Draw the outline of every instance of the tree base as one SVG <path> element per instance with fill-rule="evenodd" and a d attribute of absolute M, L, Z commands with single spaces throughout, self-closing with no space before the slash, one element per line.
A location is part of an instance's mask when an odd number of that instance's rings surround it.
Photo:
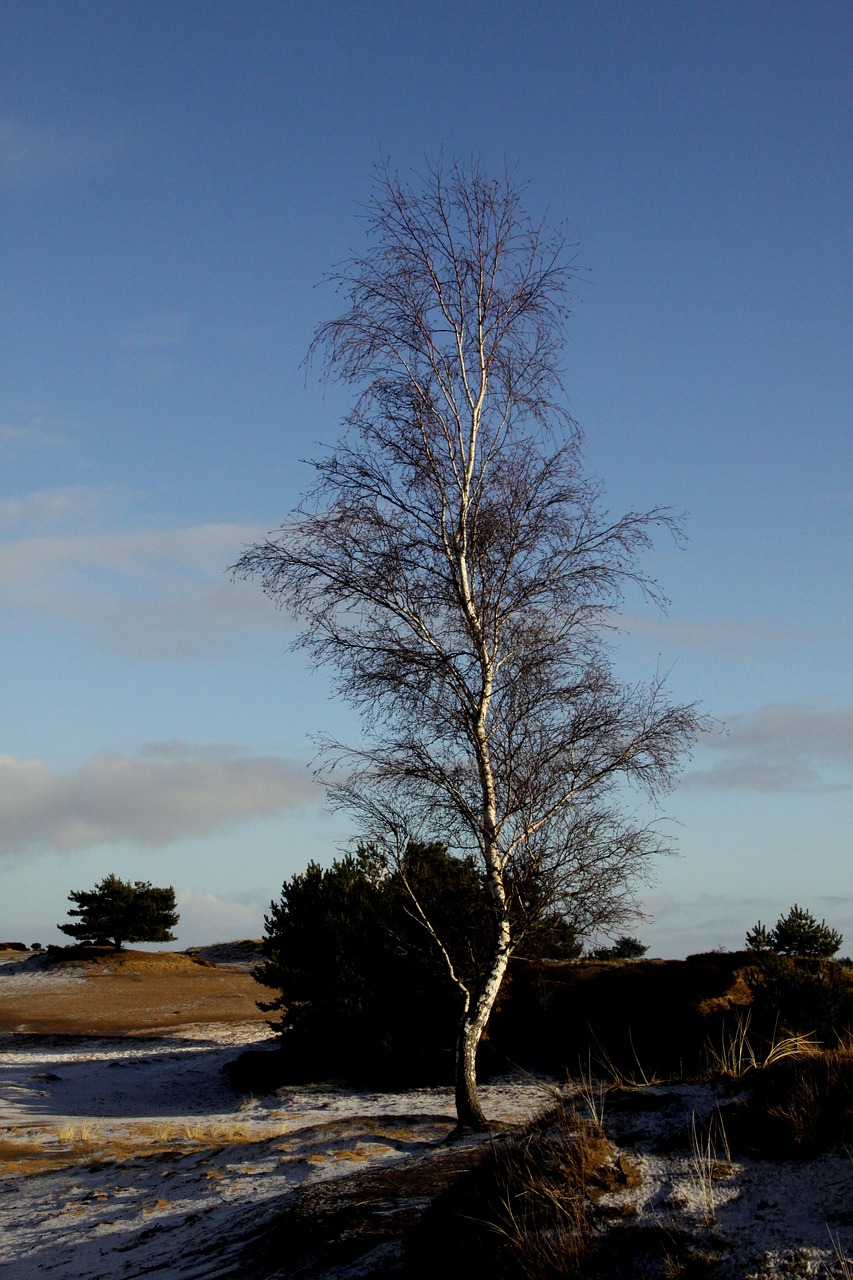
<path fill-rule="evenodd" d="M 458 1122 L 446 1137 L 442 1140 L 441 1145 L 447 1146 L 473 1134 L 493 1131 L 501 1127 L 493 1122 L 483 1119 L 482 1121 Z"/>

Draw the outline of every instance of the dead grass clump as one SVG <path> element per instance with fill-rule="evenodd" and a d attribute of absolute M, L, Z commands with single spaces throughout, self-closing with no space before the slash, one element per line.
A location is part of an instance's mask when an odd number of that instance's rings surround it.
<path fill-rule="evenodd" d="M 698 1126 L 695 1115 L 691 1119 L 690 1134 L 691 1156 L 691 1176 L 700 1197 L 706 1226 L 712 1227 L 716 1219 L 716 1204 L 715 1183 L 722 1178 L 726 1178 L 731 1175 L 731 1154 L 721 1114 L 717 1111 L 713 1114 L 706 1128 Z"/>
<path fill-rule="evenodd" d="M 179 1143 L 209 1147 L 217 1147 L 242 1144 L 251 1141 L 254 1135 L 251 1126 L 230 1122 L 207 1122 L 191 1123 L 185 1122 L 179 1126 L 176 1132 L 164 1134 L 165 1139 L 175 1141 Z"/>
<path fill-rule="evenodd" d="M 768 1044 L 753 1035 L 751 1029 L 752 1017 L 751 1010 L 743 1011 L 739 1010 L 734 1022 L 724 1027 L 719 1048 L 709 1043 L 706 1048 L 710 1076 L 740 1080 L 757 1069 L 765 1068 L 787 1058 L 804 1056 L 808 1053 L 821 1051 L 815 1038 L 807 1034 L 796 1034 L 780 1037 L 774 1034 Z"/>
<path fill-rule="evenodd" d="M 652 1276 L 660 1276 L 662 1280 L 709 1280 L 719 1274 L 720 1256 L 709 1244 L 698 1243 L 688 1233 L 661 1226 L 657 1228 L 655 1244 L 660 1251 L 660 1264 L 641 1274 Z M 630 1267 L 624 1274 L 632 1275 Z M 655 1258 L 654 1248 L 650 1257 Z"/>
<path fill-rule="evenodd" d="M 38 1173 L 45 1172 L 64 1166 L 67 1161 L 65 1155 L 61 1156 L 54 1152 L 48 1152 L 39 1140 L 11 1140 L 0 1140 L 0 1177 L 6 1178 L 16 1175 L 21 1169 Z"/>
<path fill-rule="evenodd" d="M 829 1270 L 830 1275 L 839 1277 L 839 1280 L 853 1280 L 853 1261 L 843 1247 L 838 1234 L 828 1228 L 829 1234 L 833 1249 L 834 1258 Z"/>
<path fill-rule="evenodd" d="M 786 1157 L 809 1157 L 840 1142 L 853 1142 L 853 1049 L 847 1047 L 800 1055 L 777 1061 L 756 1071 L 750 1078 L 750 1093 L 732 1108 L 733 1135 L 739 1142 L 766 1155 Z"/>
<path fill-rule="evenodd" d="M 62 1144 L 92 1148 L 95 1144 L 99 1135 L 99 1129 L 93 1122 L 85 1121 L 71 1122 L 58 1128 L 56 1135 L 58 1141 Z"/>
<path fill-rule="evenodd" d="M 598 1125 L 573 1115 L 563 1104 L 521 1135 L 494 1144 L 490 1154 L 439 1197 L 425 1215 L 409 1249 L 413 1275 L 434 1275 L 452 1256 L 461 1270 L 508 1280 L 576 1276 L 592 1240 L 595 1201 L 606 1193 L 638 1185 L 639 1174 L 625 1157 L 616 1157 Z"/>
<path fill-rule="evenodd" d="M 97 1126 L 88 1122 L 63 1125 L 53 1134 L 46 1130 L 38 1130 L 25 1133 L 14 1130 L 0 1142 L 0 1176 L 11 1177 L 33 1175 L 86 1164 L 94 1155 L 100 1144 L 100 1136 Z"/>

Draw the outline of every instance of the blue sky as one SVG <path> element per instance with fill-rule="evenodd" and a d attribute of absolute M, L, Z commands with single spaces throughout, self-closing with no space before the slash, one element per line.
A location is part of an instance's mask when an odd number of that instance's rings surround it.
<path fill-rule="evenodd" d="M 660 956 L 738 944 L 757 917 L 771 922 L 795 900 L 843 931 L 853 952 L 851 588 L 851 163 L 853 12 L 845 2 L 752 2 L 388 3 L 66 2 L 6 0 L 0 20 L 0 464 L 0 641 L 3 665 L 0 759 L 1 934 L 56 942 L 70 892 L 112 873 L 177 887 L 181 945 L 260 933 L 267 901 L 312 857 L 327 861 L 353 832 L 325 810 L 307 769 L 314 730 L 358 733 L 351 711 L 329 699 L 326 678 L 288 651 L 287 625 L 253 584 L 232 584 L 226 571 L 246 543 L 282 523 L 310 478 L 301 460 L 335 437 L 347 401 L 301 366 L 315 326 L 337 309 L 322 275 L 363 242 L 362 203 L 380 152 L 403 172 L 443 153 L 517 167 L 531 211 L 568 223 L 581 267 L 564 361 L 571 410 L 586 432 L 586 456 L 615 512 L 667 503 L 688 513 L 686 551 L 662 545 L 648 563 L 673 600 L 666 618 L 629 599 L 618 661 L 628 680 L 669 668 L 672 691 L 718 720 L 664 806 L 681 855 L 664 861 L 644 901 L 655 918 L 637 930 Z"/>

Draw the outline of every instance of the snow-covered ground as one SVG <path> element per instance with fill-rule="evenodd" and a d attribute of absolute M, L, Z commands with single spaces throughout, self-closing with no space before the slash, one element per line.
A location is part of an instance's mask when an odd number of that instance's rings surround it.
<path fill-rule="evenodd" d="M 289 1192 L 305 1183 L 340 1177 L 369 1166 L 429 1157 L 454 1124 L 453 1100 L 448 1090 L 426 1089 L 397 1094 L 379 1094 L 317 1086 L 290 1088 L 260 1099 L 236 1097 L 222 1075 L 222 1066 L 244 1048 L 262 1043 L 267 1033 L 256 1024 L 195 1026 L 163 1039 L 40 1041 L 21 1049 L 7 1036 L 0 1069 L 0 1146 L 5 1163 L 0 1188 L 0 1273 L 22 1280 L 49 1275 L 56 1280 L 94 1280 L 114 1276 L 212 1277 L 226 1271 L 250 1222 L 255 1229 L 280 1209 Z M 550 1091 L 532 1081 L 489 1085 L 483 1092 L 490 1115 L 505 1121 L 524 1121 L 547 1101 Z"/>
<path fill-rule="evenodd" d="M 711 1084 L 674 1084 L 641 1088 L 609 1105 L 605 1094 L 603 1121 L 607 1136 L 627 1155 L 641 1177 L 638 1185 L 605 1198 L 600 1206 L 630 1204 L 635 1212 L 621 1224 L 629 1231 L 634 1224 L 657 1224 L 661 1238 L 673 1240 L 673 1254 L 687 1242 L 687 1255 L 708 1260 L 708 1275 L 725 1280 L 778 1280 L 792 1276 L 853 1277 L 853 1159 L 845 1147 L 808 1160 L 794 1161 L 731 1153 L 725 1131 L 725 1097 Z"/>
<path fill-rule="evenodd" d="M 88 1280 L 155 1275 L 168 1280 L 201 1280 L 244 1275 L 239 1266 L 245 1243 L 285 1210 L 297 1189 L 377 1168 L 440 1159 L 455 1118 L 451 1093 L 441 1088 L 376 1094 L 325 1085 L 290 1087 L 260 1098 L 239 1098 L 229 1086 L 221 1069 L 243 1049 L 268 1043 L 266 1025 L 256 1022 L 192 1024 L 153 1034 L 110 1039 L 6 1034 L 0 1040 L 0 1274 L 14 1280 Z M 710 1084 L 656 1086 L 588 1099 L 603 1110 L 604 1129 L 640 1174 L 639 1184 L 609 1194 L 617 1231 L 652 1222 L 715 1263 L 708 1273 L 732 1280 L 774 1280 L 793 1275 L 851 1277 L 853 1249 L 853 1161 L 844 1148 L 802 1163 L 732 1155 L 714 1118 L 722 1098 Z M 505 1125 L 523 1123 L 548 1105 L 556 1091 L 550 1082 L 520 1076 L 483 1087 L 486 1114 Z M 79 996 L 80 974 L 30 971 L 19 966 L 0 970 L 0 981 L 14 981 L 16 991 L 50 989 Z M 694 1126 L 695 1143 L 684 1140 Z"/>

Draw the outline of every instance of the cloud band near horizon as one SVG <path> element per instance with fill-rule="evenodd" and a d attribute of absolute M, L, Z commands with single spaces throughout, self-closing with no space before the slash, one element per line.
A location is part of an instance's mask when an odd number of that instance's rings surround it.
<path fill-rule="evenodd" d="M 233 748 L 190 748 L 177 744 L 153 745 L 134 757 L 103 752 L 77 767 L 64 771 L 52 769 L 42 761 L 0 756 L 0 853 L 8 857 L 54 851 L 71 852 L 117 842 L 160 848 L 184 838 L 210 834 L 245 821 L 303 808 L 318 794 L 306 766 L 282 758 L 250 756 Z"/>

